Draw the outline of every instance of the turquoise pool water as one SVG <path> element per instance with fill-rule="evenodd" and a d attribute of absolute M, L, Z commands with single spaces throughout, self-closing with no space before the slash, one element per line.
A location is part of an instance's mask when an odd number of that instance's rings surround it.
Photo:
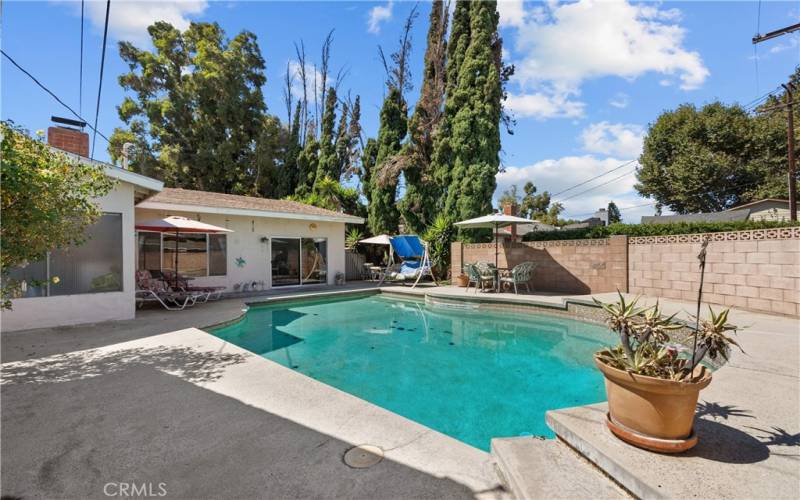
<path fill-rule="evenodd" d="M 361 298 L 291 303 L 250 309 L 242 321 L 212 332 L 220 338 L 481 449 L 488 450 L 491 438 L 530 435 L 553 436 L 545 423 L 544 414 L 546 410 L 598 402 L 605 400 L 602 375 L 593 367 L 592 352 L 614 340 L 603 327 L 552 316 L 456 310 L 426 305 L 421 301 L 403 300 L 375 295 Z"/>

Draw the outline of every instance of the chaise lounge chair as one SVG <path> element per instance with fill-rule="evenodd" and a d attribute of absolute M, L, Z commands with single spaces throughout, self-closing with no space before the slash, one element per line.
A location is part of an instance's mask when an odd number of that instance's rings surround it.
<path fill-rule="evenodd" d="M 190 294 L 198 295 L 198 301 L 204 303 L 210 300 L 217 300 L 221 298 L 222 292 L 227 288 L 224 286 L 193 286 L 189 285 L 189 281 L 186 277 L 179 274 L 176 276 L 172 270 L 162 271 L 165 282 L 173 284 L 172 288 Z"/>
<path fill-rule="evenodd" d="M 152 277 L 149 271 L 144 270 L 136 271 L 136 287 L 135 294 L 137 305 L 141 306 L 144 302 L 157 302 L 163 306 L 166 310 L 182 310 L 195 304 L 201 294 L 179 291 L 172 291 L 164 281 Z"/>

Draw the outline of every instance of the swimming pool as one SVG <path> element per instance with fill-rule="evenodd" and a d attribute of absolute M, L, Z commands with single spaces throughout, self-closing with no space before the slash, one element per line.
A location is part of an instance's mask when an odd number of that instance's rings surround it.
<path fill-rule="evenodd" d="M 604 327 L 554 316 L 450 309 L 427 305 L 422 301 L 373 296 L 294 302 L 251 308 L 240 322 L 214 330 L 213 334 L 229 342 L 486 451 L 492 438 L 526 435 L 552 436 L 543 419 L 546 410 L 601 402 L 605 397 L 602 374 L 593 366 L 592 353 L 615 340 Z"/>

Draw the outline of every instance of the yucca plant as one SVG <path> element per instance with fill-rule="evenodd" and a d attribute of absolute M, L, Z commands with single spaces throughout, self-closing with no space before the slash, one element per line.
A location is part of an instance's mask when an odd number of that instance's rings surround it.
<path fill-rule="evenodd" d="M 736 332 L 738 327 L 728 324 L 729 308 L 717 313 L 709 306 L 709 319 L 701 319 L 699 315 L 705 266 L 706 252 L 709 241 L 707 237 L 703 242 L 699 256 L 701 277 L 698 295 L 698 313 L 694 316 L 695 328 L 691 336 L 693 340 L 691 350 L 671 340 L 671 332 L 683 328 L 684 324 L 675 321 L 675 314 L 665 318 L 658 302 L 652 307 L 639 307 L 640 296 L 628 301 L 620 292 L 618 301 L 614 303 L 603 303 L 593 299 L 607 314 L 606 322 L 610 329 L 619 335 L 620 344 L 613 348 L 607 348 L 597 353 L 599 359 L 609 366 L 637 374 L 677 380 L 692 379 L 695 369 L 706 357 L 728 359 L 731 345 L 742 349 L 727 332 Z"/>

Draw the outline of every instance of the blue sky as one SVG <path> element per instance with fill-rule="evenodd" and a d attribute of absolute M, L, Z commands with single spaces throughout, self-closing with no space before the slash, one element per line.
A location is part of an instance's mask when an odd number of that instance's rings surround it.
<path fill-rule="evenodd" d="M 498 195 L 511 184 L 532 181 L 541 189 L 556 193 L 638 157 L 645 128 L 662 111 L 688 101 L 699 105 L 717 99 L 745 104 L 778 87 L 800 62 L 800 37 L 796 34 L 765 42 L 755 54 L 750 37 L 796 22 L 800 15 L 799 2 L 761 2 L 749 2 L 526 2 L 511 0 L 498 3 L 507 61 L 515 64 L 518 70 L 510 85 L 508 106 L 517 120 L 513 135 L 502 134 L 504 172 L 498 175 Z M 365 2 L 127 2 L 112 0 L 108 49 L 98 128 L 107 135 L 120 124 L 115 108 L 124 95 L 116 80 L 127 68 L 118 57 L 117 42 L 126 39 L 148 47 L 145 27 L 158 18 L 185 27 L 190 20 L 219 22 L 229 35 L 245 29 L 256 33 L 267 67 L 266 101 L 271 112 L 286 117 L 280 92 L 286 64 L 295 60 L 293 42 L 303 39 L 312 61 L 318 61 L 320 44 L 328 30 L 335 29 L 331 60 L 334 73 L 344 67 L 349 73 L 340 88 L 361 95 L 363 127 L 368 135 L 376 134 L 384 77 L 376 46 L 394 50 L 403 22 L 415 3 L 399 1 Z M 2 8 L 2 48 L 74 108 L 78 108 L 80 1 L 35 2 L 5 1 Z M 70 115 L 3 58 L 1 116 L 34 130 L 47 128 L 51 115 Z M 584 217 L 613 199 L 622 208 L 650 203 L 633 193 L 633 164 L 561 195 L 568 216 Z M 105 2 L 86 2 L 86 13 L 82 115 L 93 121 L 96 103 Z M 407 96 L 410 103 L 416 101 L 427 27 L 428 3 L 419 2 L 420 14 L 414 30 L 413 75 L 416 86 Z M 652 205 L 623 210 L 624 219 L 634 222 L 653 211 Z M 105 143 L 98 137 L 95 157 L 106 160 Z"/>

